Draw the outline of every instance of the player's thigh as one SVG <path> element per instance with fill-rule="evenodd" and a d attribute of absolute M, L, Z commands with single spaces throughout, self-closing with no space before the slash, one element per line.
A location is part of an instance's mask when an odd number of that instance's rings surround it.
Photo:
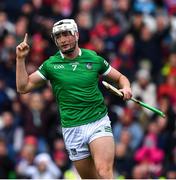
<path fill-rule="evenodd" d="M 104 136 L 97 138 L 90 143 L 89 145 L 92 157 L 93 157 L 96 168 L 104 168 L 104 166 L 105 166 L 112 169 L 113 167 L 115 151 L 115 145 L 114 141 L 113 136 Z"/>
<path fill-rule="evenodd" d="M 81 178 L 86 179 L 97 179 L 98 177 L 97 172 L 96 174 L 96 170 L 93 159 L 90 157 L 80 160 L 78 160 L 73 162 L 78 172 L 81 177 Z"/>

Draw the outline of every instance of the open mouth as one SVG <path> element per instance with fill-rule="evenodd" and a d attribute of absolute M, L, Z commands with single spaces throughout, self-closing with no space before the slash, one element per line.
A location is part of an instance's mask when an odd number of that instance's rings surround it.
<path fill-rule="evenodd" d="M 62 48 L 66 48 L 70 46 L 67 44 L 61 46 Z"/>

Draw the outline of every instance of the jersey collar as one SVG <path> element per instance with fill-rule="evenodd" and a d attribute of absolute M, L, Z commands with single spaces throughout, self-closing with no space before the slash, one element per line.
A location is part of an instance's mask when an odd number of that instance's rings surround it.
<path fill-rule="evenodd" d="M 63 60 L 64 58 L 64 54 L 60 51 L 59 51 L 62 58 Z M 82 52 L 80 48 L 79 49 L 79 54 L 77 55 L 81 56 L 82 54 Z"/>

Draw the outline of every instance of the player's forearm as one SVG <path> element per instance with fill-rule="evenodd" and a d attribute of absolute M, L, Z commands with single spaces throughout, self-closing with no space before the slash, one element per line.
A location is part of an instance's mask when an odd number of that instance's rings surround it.
<path fill-rule="evenodd" d="M 27 86 L 28 82 L 28 77 L 29 77 L 26 70 L 25 64 L 25 60 L 18 60 L 17 58 L 16 65 L 16 81 L 17 91 L 20 93 L 25 93 L 25 90 Z"/>
<path fill-rule="evenodd" d="M 130 83 L 126 76 L 122 75 L 121 75 L 119 79 L 119 82 L 120 88 L 130 88 Z"/>

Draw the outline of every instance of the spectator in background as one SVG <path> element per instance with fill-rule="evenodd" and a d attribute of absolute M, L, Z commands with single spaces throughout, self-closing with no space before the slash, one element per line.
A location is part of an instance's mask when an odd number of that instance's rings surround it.
<path fill-rule="evenodd" d="M 8 149 L 4 138 L 0 138 L 0 179 L 16 178 L 15 171 L 15 165 L 14 161 L 11 160 L 8 155 Z M 12 175 L 13 173 L 13 177 Z"/>
<path fill-rule="evenodd" d="M 62 136 L 58 138 L 57 136 L 53 143 L 53 148 L 52 150 L 53 154 L 52 152 L 53 159 L 56 164 L 56 165 L 60 170 L 61 168 L 61 170 L 64 176 L 65 171 L 70 168 L 70 161 L 68 156 L 67 153 L 63 138 Z"/>
<path fill-rule="evenodd" d="M 134 179 L 144 179 L 151 178 L 150 174 L 148 173 L 148 169 L 146 165 L 144 164 L 138 164 L 140 165 L 136 165 L 133 167 L 131 177 Z"/>
<path fill-rule="evenodd" d="M 15 32 L 15 28 L 14 24 L 9 21 L 8 17 L 6 12 L 2 11 L 0 11 L 0 39 L 1 43 L 2 41 L 7 34 L 9 33 L 14 34 Z"/>
<path fill-rule="evenodd" d="M 15 51 L 14 47 L 16 44 L 16 40 L 14 36 L 15 35 L 9 34 L 5 36 L 3 41 L 2 48 L 0 48 L 0 62 L 1 66 L 0 70 L 0 74 L 4 81 L 5 80 L 8 87 L 14 88 L 16 85 L 14 79 L 15 81 L 15 71 L 13 67 L 15 62 Z"/>
<path fill-rule="evenodd" d="M 164 0 L 164 4 L 166 8 L 169 15 L 175 15 L 176 13 L 176 2 L 171 0 Z"/>
<path fill-rule="evenodd" d="M 171 48 L 168 58 L 165 62 L 165 63 L 162 68 L 161 71 L 163 77 L 166 78 L 168 75 L 173 74 L 175 73 L 176 75 L 176 44 L 173 44 L 173 46 Z"/>
<path fill-rule="evenodd" d="M 27 17 L 23 16 L 20 16 L 17 20 L 15 26 L 15 34 L 17 43 L 16 41 L 17 45 L 21 40 L 28 28 L 29 23 L 29 19 L 28 21 Z"/>
<path fill-rule="evenodd" d="M 147 103 L 151 105 L 152 106 L 156 107 L 157 105 L 157 97 L 156 86 L 151 80 L 151 76 L 149 70 L 145 69 L 139 69 L 136 73 L 136 79 L 137 80 L 133 81 L 131 86 L 133 91 L 133 96 L 136 97 L 140 97 L 142 101 Z M 152 112 L 146 109 L 143 110 L 150 116 L 153 114 Z M 132 104 L 134 102 L 129 102 L 130 105 L 130 103 Z"/>
<path fill-rule="evenodd" d="M 138 38 L 135 44 L 135 55 L 134 59 L 136 60 L 136 64 L 139 68 L 139 62 L 143 59 L 148 59 L 148 60 L 152 66 L 151 72 L 154 80 L 157 80 L 158 75 L 159 71 L 161 68 L 163 63 L 162 44 L 163 38 L 167 36 L 169 31 L 169 27 L 167 26 L 165 26 L 160 29 L 154 33 L 155 32 L 152 32 L 150 28 L 145 24 L 141 29 L 139 39 Z M 156 53 L 153 53 L 154 52 Z"/>
<path fill-rule="evenodd" d="M 61 137 L 57 138 L 59 137 L 55 138 L 55 140 L 53 142 L 53 151 L 58 152 L 62 152 L 66 151 L 64 142 L 63 137 Z"/>
<path fill-rule="evenodd" d="M 71 179 L 80 180 L 81 178 L 78 173 L 75 167 L 76 166 L 72 166 L 67 170 L 66 171 L 64 174 L 64 179 Z"/>
<path fill-rule="evenodd" d="M 89 49 L 92 50 L 96 51 L 99 55 L 101 55 L 105 57 L 107 56 L 107 53 L 105 53 L 105 45 L 104 41 L 100 38 L 96 36 L 94 37 L 95 36 L 91 36 L 90 39 L 91 40 L 87 43 L 86 43 L 84 47 Z"/>
<path fill-rule="evenodd" d="M 175 16 L 171 16 L 170 19 L 171 27 L 170 34 L 171 38 L 171 42 L 174 43 L 176 42 L 176 17 Z"/>
<path fill-rule="evenodd" d="M 90 27 L 92 25 L 93 19 L 94 18 L 92 13 L 93 13 L 95 2 L 94 4 L 94 0 L 80 0 L 79 7 L 78 5 L 79 11 L 79 12 L 83 12 L 86 13 L 89 18 L 89 21 L 87 22 L 89 25 Z"/>
<path fill-rule="evenodd" d="M 49 155 L 50 154 L 44 153 L 40 153 L 42 154 L 39 154 L 35 157 L 33 167 L 29 168 L 31 169 L 26 169 L 26 173 L 30 178 L 31 179 L 60 179 L 61 176 L 62 178 L 62 173 L 58 167 L 54 163 Z"/>
<path fill-rule="evenodd" d="M 114 4 L 116 7 L 115 11 L 114 12 L 115 19 L 116 19 L 123 31 L 127 31 L 129 29 L 130 25 L 132 12 L 131 11 L 131 4 L 132 4 L 130 0 L 115 0 Z"/>
<path fill-rule="evenodd" d="M 76 18 L 76 22 L 77 21 L 80 33 L 80 37 L 79 42 L 81 47 L 85 47 L 85 45 L 89 40 L 90 39 L 89 32 L 92 26 L 92 21 L 90 15 L 90 13 L 82 11 L 81 11 L 77 14 Z"/>
<path fill-rule="evenodd" d="M 148 115 L 143 107 L 136 103 L 133 103 L 129 105 L 132 110 L 133 110 L 134 118 L 134 120 L 135 118 L 138 123 L 139 121 L 139 125 L 140 124 L 142 128 L 144 133 L 145 133 L 148 127 L 150 120 L 150 119 L 149 115 Z M 136 100 L 137 99 L 141 101 L 142 100 L 140 96 L 136 96 Z"/>
<path fill-rule="evenodd" d="M 100 6 L 97 4 L 95 12 L 95 15 L 93 15 L 97 18 L 93 19 L 94 23 L 95 24 L 96 24 L 100 23 L 103 18 L 106 14 L 114 14 L 115 6 L 114 0 L 103 0 L 101 4 L 101 6 Z"/>
<path fill-rule="evenodd" d="M 176 166 L 172 166 L 172 167 L 167 168 L 166 174 L 166 178 L 169 179 L 176 179 L 176 171 L 175 173 Z"/>
<path fill-rule="evenodd" d="M 104 41 L 105 45 L 105 49 L 107 52 L 111 51 L 113 52 L 117 50 L 116 48 L 118 43 L 121 41 L 124 36 L 124 35 L 121 30 L 121 27 L 117 23 L 115 19 L 113 14 L 111 13 L 109 14 L 105 14 L 99 23 L 92 29 L 91 33 L 91 37 L 98 37 L 102 39 Z"/>
<path fill-rule="evenodd" d="M 26 93 L 28 94 L 22 94 L 19 96 L 19 100 L 21 104 L 22 108 L 22 109 L 26 109 L 27 108 L 30 97 L 30 93 Z"/>
<path fill-rule="evenodd" d="M 139 123 L 135 121 L 132 110 L 129 108 L 125 108 L 120 118 L 120 122 L 117 122 L 114 124 L 113 131 L 114 136 L 115 140 L 116 143 L 120 142 L 120 139 L 122 131 L 125 130 L 129 132 L 129 135 L 131 138 L 129 145 L 129 147 L 132 151 L 133 152 L 138 148 L 142 140 L 143 136 L 143 132 Z"/>
<path fill-rule="evenodd" d="M 44 112 L 46 112 L 46 116 L 48 117 L 49 121 L 48 126 L 47 124 L 47 129 L 49 129 L 49 131 L 47 133 L 47 142 L 52 142 L 54 143 L 55 138 L 61 135 L 61 127 L 56 128 L 60 122 L 60 115 L 57 110 L 57 106 L 56 108 L 54 97 L 51 90 L 49 86 L 46 86 L 42 91 L 42 98 L 44 102 L 45 106 L 44 108 Z M 52 148 L 53 144 L 49 143 L 49 147 Z"/>
<path fill-rule="evenodd" d="M 24 127 L 24 132 L 25 136 L 28 135 L 32 135 L 38 138 L 38 144 L 39 152 L 46 152 L 48 148 L 47 144 L 48 138 L 48 128 L 50 127 L 50 123 L 52 123 L 52 119 L 47 115 L 51 112 L 46 111 L 44 101 L 41 94 L 36 92 L 37 93 L 34 93 L 30 94 L 30 97 L 26 108 L 24 112 L 23 111 L 23 115 L 24 123 L 23 121 Z"/>
<path fill-rule="evenodd" d="M 170 96 L 166 94 L 164 94 L 160 96 L 158 100 L 159 106 L 159 107 L 163 113 L 164 112 L 166 115 L 166 119 L 165 117 L 166 123 L 166 130 L 172 137 L 172 135 L 176 129 L 175 123 L 176 121 L 176 112 L 174 110 L 174 106 L 172 106 L 172 104 L 170 102 Z"/>
<path fill-rule="evenodd" d="M 70 162 L 68 157 L 66 153 L 67 152 L 61 151 L 56 151 L 55 153 L 54 151 L 53 158 L 55 163 L 58 168 L 61 169 L 61 170 L 63 174 L 65 173 L 68 168 L 69 170 L 70 164 Z"/>
<path fill-rule="evenodd" d="M 38 144 L 36 143 L 38 143 L 36 138 L 32 136 L 29 136 L 25 138 L 23 142 L 23 145 L 19 154 L 18 154 L 16 166 L 17 178 L 27 179 L 30 178 L 29 173 L 28 175 L 27 171 L 29 172 L 33 171 L 34 159 L 36 155 L 38 147 L 37 148 Z"/>
<path fill-rule="evenodd" d="M 176 104 L 176 93 L 175 95 L 176 87 L 176 75 L 174 71 L 172 74 L 172 72 L 167 76 L 165 77 L 165 81 L 159 85 L 158 90 L 158 96 L 159 98 L 164 95 L 168 95 L 168 96 L 170 100 L 171 105 L 173 106 L 175 112 Z"/>
<path fill-rule="evenodd" d="M 132 137 L 129 131 L 127 131 L 129 130 L 124 128 L 121 132 L 120 137 L 120 138 L 119 142 L 116 143 L 115 152 L 115 171 L 118 177 L 119 176 L 124 176 L 126 178 L 130 178 L 132 167 L 134 166 L 133 155 L 133 151 L 131 147 L 130 146 L 130 142 L 132 139 Z"/>
<path fill-rule="evenodd" d="M 162 95 L 159 99 L 159 106 L 162 111 L 165 112 L 166 116 L 166 118 L 164 119 L 159 118 L 157 119 L 158 123 L 158 127 L 160 128 L 159 139 L 159 144 L 158 144 L 165 152 L 165 162 L 164 167 L 169 170 L 167 171 L 172 171 L 173 167 L 175 167 L 174 154 L 175 145 L 176 137 L 176 128 L 175 124 L 176 120 L 176 114 L 174 110 L 174 108 L 170 102 L 170 97 L 167 95 Z"/>
<path fill-rule="evenodd" d="M 2 120 L 2 127 L 0 129 L 0 137 L 3 137 L 5 139 L 8 150 L 8 154 L 11 159 L 14 160 L 15 160 L 15 156 L 18 150 L 20 150 L 17 148 L 16 150 L 16 144 L 20 144 L 19 145 L 20 148 L 22 145 L 23 138 L 23 134 L 20 134 L 17 132 L 22 131 L 21 127 L 17 126 L 15 128 L 14 123 L 14 117 L 12 113 L 8 111 L 4 111 L 1 116 Z M 16 137 L 18 133 L 18 138 L 16 138 Z"/>
<path fill-rule="evenodd" d="M 0 54 L 0 58 L 2 62 L 7 63 L 11 61 L 15 62 L 14 61 L 15 56 L 14 56 L 13 57 L 13 60 L 11 56 L 13 52 L 13 55 L 14 55 L 15 51 L 15 48 L 14 48 L 16 44 L 16 40 L 14 35 L 10 34 L 7 34 L 5 37 L 4 35 L 3 46 L 1 49 Z"/>
<path fill-rule="evenodd" d="M 47 45 L 45 40 L 43 38 L 41 34 L 39 33 L 37 33 L 32 36 L 32 41 L 33 45 L 31 49 L 31 53 L 29 59 L 30 57 L 30 63 L 31 63 L 36 67 L 37 67 L 43 62 L 46 57 L 45 56 L 45 49 Z M 40 43 L 40 47 L 39 45 Z"/>
<path fill-rule="evenodd" d="M 13 100 L 12 105 L 12 112 L 14 116 L 14 120 L 15 118 L 14 123 L 15 128 L 17 126 L 21 126 L 23 130 L 22 124 L 23 120 L 22 115 L 22 106 L 19 100 L 15 99 L 17 100 Z"/>
<path fill-rule="evenodd" d="M 176 177 L 176 170 L 175 172 L 176 166 L 176 144 L 175 144 L 172 150 L 169 152 L 171 156 L 169 159 L 169 161 L 164 165 L 165 167 L 165 174 L 167 179 L 175 179 Z"/>
<path fill-rule="evenodd" d="M 11 109 L 10 98 L 8 94 L 7 87 L 5 83 L 4 79 L 1 79 L 0 77 L 0 112 L 2 112 L 6 110 Z"/>
<path fill-rule="evenodd" d="M 151 122 L 149 125 L 147 134 L 145 135 L 143 143 L 141 147 L 136 151 L 134 155 L 134 159 L 140 164 L 144 164 L 146 167 L 150 177 L 152 178 L 158 177 L 162 172 L 162 167 L 163 169 L 162 163 L 164 159 L 164 152 L 162 149 L 158 148 L 158 130 L 157 123 L 155 122 Z M 146 176 L 145 178 L 147 178 Z"/>
<path fill-rule="evenodd" d="M 170 143 L 172 142 L 170 134 L 167 129 L 167 125 L 168 121 L 167 123 L 168 119 L 166 118 L 156 117 L 155 120 L 157 124 L 158 132 L 157 131 L 158 140 L 157 147 L 164 151 L 165 156 L 167 156 L 166 153 L 167 155 L 170 149 L 171 151 L 171 145 Z M 168 159 L 168 157 L 165 158 Z"/>
<path fill-rule="evenodd" d="M 134 0 L 134 8 L 135 10 L 139 10 L 143 12 L 145 14 L 154 14 L 156 10 L 156 6 L 154 1 L 152 0 Z"/>
<path fill-rule="evenodd" d="M 130 24 L 129 33 L 133 35 L 135 41 L 139 39 L 140 37 L 140 32 L 142 28 L 144 25 L 144 20 L 142 12 L 140 10 L 138 11 L 134 11 L 131 18 L 132 18 Z"/>
<path fill-rule="evenodd" d="M 74 6 L 73 2 L 75 1 L 67 0 L 64 1 L 60 0 L 55 0 L 57 1 L 52 1 L 51 5 L 51 9 L 50 18 L 51 16 L 54 20 L 55 21 L 59 19 L 68 18 L 72 15 L 73 11 L 73 6 Z"/>
<path fill-rule="evenodd" d="M 118 69 L 129 77 L 129 79 L 133 80 L 133 76 L 134 68 L 135 68 L 133 56 L 134 56 L 134 39 L 132 35 L 131 34 L 127 34 L 119 45 L 117 54 L 117 58 L 115 58 L 111 61 L 111 65 L 115 68 Z"/>

